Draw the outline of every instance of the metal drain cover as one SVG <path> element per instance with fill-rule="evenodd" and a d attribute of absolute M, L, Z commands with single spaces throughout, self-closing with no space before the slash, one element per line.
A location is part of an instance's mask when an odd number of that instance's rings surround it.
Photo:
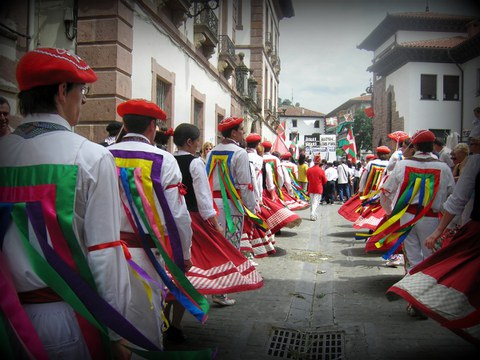
<path fill-rule="evenodd" d="M 306 331 L 283 328 L 273 328 L 269 343 L 267 354 L 274 357 L 288 359 L 315 360 L 325 360 L 342 359 L 344 356 L 344 332 L 340 331 Z"/>

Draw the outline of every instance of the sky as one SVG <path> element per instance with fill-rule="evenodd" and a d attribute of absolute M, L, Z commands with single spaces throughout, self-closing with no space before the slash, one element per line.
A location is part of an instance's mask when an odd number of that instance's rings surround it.
<path fill-rule="evenodd" d="M 428 2 L 429 12 L 480 16 L 480 8 L 476 0 L 292 0 L 295 16 L 291 18 L 285 18 L 280 21 L 279 51 L 281 63 L 279 98 L 293 100 L 293 104 L 299 103 L 301 107 L 327 114 L 350 99 L 361 95 L 369 85 L 373 75 L 366 70 L 372 63 L 373 52 L 356 48 L 389 13 L 404 12 L 424 12 Z"/>

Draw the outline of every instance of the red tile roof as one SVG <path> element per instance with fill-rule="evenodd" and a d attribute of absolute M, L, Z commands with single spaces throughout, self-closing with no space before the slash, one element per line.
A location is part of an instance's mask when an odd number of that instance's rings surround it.
<path fill-rule="evenodd" d="M 454 36 L 456 37 L 443 38 L 439 39 L 423 40 L 399 43 L 403 47 L 416 48 L 430 48 L 447 49 L 452 48 L 458 45 L 468 39 L 464 36 Z"/>
<path fill-rule="evenodd" d="M 290 106 L 280 106 L 278 112 L 282 115 L 280 116 L 297 117 L 321 117 L 325 115 L 324 113 L 313 111 L 302 107 Z M 284 116 L 282 113 L 283 109 L 286 109 Z"/>

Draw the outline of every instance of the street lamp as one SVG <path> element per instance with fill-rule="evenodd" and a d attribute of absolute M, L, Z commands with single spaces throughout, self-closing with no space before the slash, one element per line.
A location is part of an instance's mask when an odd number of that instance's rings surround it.
<path fill-rule="evenodd" d="M 219 6 L 219 0 L 193 0 L 191 4 L 195 4 L 194 10 L 193 14 L 190 10 L 187 14 L 188 18 L 193 18 L 199 15 L 204 11 L 208 11 L 217 9 Z"/>

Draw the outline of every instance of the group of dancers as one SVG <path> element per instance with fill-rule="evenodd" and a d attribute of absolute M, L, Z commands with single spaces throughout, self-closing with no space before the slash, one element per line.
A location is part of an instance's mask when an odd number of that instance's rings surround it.
<path fill-rule="evenodd" d="M 431 318 L 476 345 L 480 345 L 480 243 L 478 233 L 480 226 L 480 176 L 479 153 L 474 145 L 480 142 L 480 137 L 469 137 L 470 154 L 456 183 L 451 168 L 433 153 L 435 135 L 427 130 L 421 130 L 410 136 L 400 130 L 388 135 L 395 143 L 395 151 L 391 156 L 389 147 L 381 146 L 376 149 L 377 158 L 368 162 L 363 171 L 358 192 L 338 210 L 339 214 L 353 223 L 353 227 L 359 230 L 355 239 L 365 241 L 365 248 L 367 253 L 381 253 L 387 264 L 398 264 L 400 255 L 405 268 L 405 277 L 387 290 L 387 298 L 392 299 L 400 296 L 407 300 L 407 314 L 418 319 Z M 459 223 L 458 231 L 449 230 L 448 226 L 455 217 Z M 458 220 L 462 212 L 464 221 Z"/>

